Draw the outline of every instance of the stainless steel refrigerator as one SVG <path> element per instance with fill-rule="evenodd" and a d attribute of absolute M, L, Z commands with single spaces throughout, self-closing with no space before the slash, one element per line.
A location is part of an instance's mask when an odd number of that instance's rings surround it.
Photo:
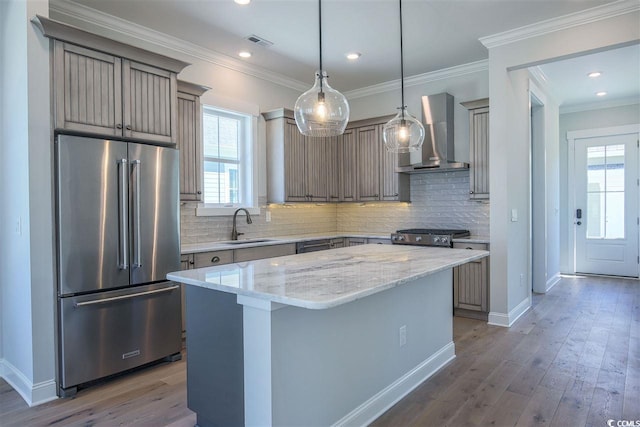
<path fill-rule="evenodd" d="M 170 356 L 178 357 L 181 347 L 181 307 L 179 286 L 165 280 L 166 273 L 180 269 L 179 230 L 179 159 L 177 150 L 165 147 L 58 134 L 56 141 L 56 192 L 58 287 L 59 394 L 64 396 L 74 394 L 78 385 Z"/>

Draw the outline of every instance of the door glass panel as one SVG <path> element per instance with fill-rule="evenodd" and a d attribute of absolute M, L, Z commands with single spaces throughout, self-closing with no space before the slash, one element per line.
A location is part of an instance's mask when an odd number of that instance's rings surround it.
<path fill-rule="evenodd" d="M 624 238 L 624 193 L 620 192 L 606 193 L 606 207 L 607 205 L 605 225 L 606 223 L 606 232 L 605 239 L 619 239 Z"/>
<path fill-rule="evenodd" d="M 605 218 L 604 209 L 605 203 L 603 193 L 599 192 L 592 193 L 588 193 L 587 198 L 587 202 L 588 206 L 587 211 L 587 238 L 600 239 L 605 237 Z"/>
<path fill-rule="evenodd" d="M 587 238 L 598 239 L 619 239 L 625 237 L 624 220 L 624 182 L 625 176 L 624 153 L 624 145 L 611 145 L 609 146 L 600 146 L 588 147 L 587 152 Z"/>

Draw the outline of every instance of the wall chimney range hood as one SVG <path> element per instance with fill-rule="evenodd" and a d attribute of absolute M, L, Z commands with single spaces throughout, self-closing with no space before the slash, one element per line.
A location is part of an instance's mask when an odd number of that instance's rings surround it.
<path fill-rule="evenodd" d="M 425 138 L 421 150 L 414 152 L 400 155 L 396 172 L 409 173 L 419 173 L 442 172 L 469 168 L 469 164 L 453 160 L 454 156 L 454 97 L 446 92 L 422 97 L 422 120 L 425 127 Z"/>

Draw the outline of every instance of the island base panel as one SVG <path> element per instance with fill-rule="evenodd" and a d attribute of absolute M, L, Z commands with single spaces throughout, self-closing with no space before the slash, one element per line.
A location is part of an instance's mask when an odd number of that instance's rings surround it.
<path fill-rule="evenodd" d="M 452 313 L 452 270 L 448 269 L 346 304 L 326 310 L 312 310 L 296 307 L 264 304 L 261 300 L 254 306 L 244 305 L 245 377 L 245 425 L 288 425 L 323 426 L 345 421 L 349 425 L 367 424 L 443 365 L 454 357 Z M 400 346 L 400 329 L 403 325 L 406 330 L 406 344 Z"/>
<path fill-rule="evenodd" d="M 221 426 L 244 426 L 244 394 L 243 337 L 243 321 L 242 306 L 238 305 L 234 294 L 213 291 L 195 286 L 186 286 L 187 393 L 187 406 L 197 414 L 197 423 L 198 427 Z"/>

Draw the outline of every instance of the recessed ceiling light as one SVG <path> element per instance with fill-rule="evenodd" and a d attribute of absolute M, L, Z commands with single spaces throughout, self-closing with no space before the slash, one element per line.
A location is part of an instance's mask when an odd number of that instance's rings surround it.
<path fill-rule="evenodd" d="M 252 55 L 252 53 L 247 51 L 242 51 L 238 53 L 239 56 L 243 58 L 250 58 Z"/>
<path fill-rule="evenodd" d="M 598 92 L 597 91 L 596 96 L 601 97 L 606 96 L 607 94 L 607 92 L 605 91 L 599 91 L 601 92 Z"/>
<path fill-rule="evenodd" d="M 588 77 L 593 78 L 594 78 L 598 77 L 602 75 L 602 73 L 598 71 L 595 71 L 590 73 L 589 72 Z"/>
<path fill-rule="evenodd" d="M 362 54 L 358 52 L 351 52 L 346 54 L 347 59 L 351 60 L 355 60 L 359 58 Z"/>
<path fill-rule="evenodd" d="M 249 4 L 251 0 L 234 0 L 234 2 L 241 5 L 245 5 Z"/>

